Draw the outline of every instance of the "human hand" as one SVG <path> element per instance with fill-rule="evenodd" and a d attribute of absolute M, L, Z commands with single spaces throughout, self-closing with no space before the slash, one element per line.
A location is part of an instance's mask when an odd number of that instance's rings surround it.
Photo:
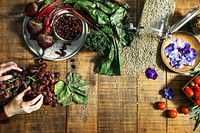
<path fill-rule="evenodd" d="M 32 89 L 29 86 L 28 88 L 24 90 L 24 91 L 19 94 L 13 99 L 5 106 L 4 107 L 5 113 L 6 113 L 8 117 L 10 117 L 17 114 L 21 114 L 30 113 L 37 110 L 42 106 L 43 102 L 43 95 L 41 94 L 39 95 L 35 98 L 29 101 L 25 102 L 23 100 L 24 95 L 30 90 Z"/>
<path fill-rule="evenodd" d="M 8 63 L 4 63 L 0 64 L 0 81 L 5 81 L 12 78 L 12 75 L 7 75 L 1 76 L 6 72 L 12 70 L 22 71 L 22 69 L 18 67 L 16 63 L 12 62 L 6 62 Z"/>

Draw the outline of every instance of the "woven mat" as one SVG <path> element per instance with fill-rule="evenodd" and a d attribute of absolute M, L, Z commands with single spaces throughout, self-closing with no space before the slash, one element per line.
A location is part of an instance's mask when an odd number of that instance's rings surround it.
<path fill-rule="evenodd" d="M 132 74 L 136 71 L 140 71 L 143 72 L 149 67 L 155 68 L 156 69 L 158 67 L 163 68 L 164 66 L 160 54 L 161 40 L 162 42 L 161 37 L 158 36 L 157 32 L 148 30 L 147 29 L 143 29 L 138 32 L 138 34 L 133 42 L 133 44 L 129 47 L 124 48 L 125 66 L 125 70 L 127 74 Z M 140 22 L 140 25 L 146 27 L 151 27 L 155 28 L 159 27 L 162 19 L 165 19 L 164 28 L 165 31 L 169 27 L 169 23 L 175 11 L 175 0 L 146 0 L 145 3 L 142 14 Z"/>

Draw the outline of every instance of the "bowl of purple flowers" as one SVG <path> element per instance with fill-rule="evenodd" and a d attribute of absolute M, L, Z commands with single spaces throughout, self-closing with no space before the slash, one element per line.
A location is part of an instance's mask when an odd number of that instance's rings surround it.
<path fill-rule="evenodd" d="M 175 72 L 181 73 L 185 73 L 190 71 L 196 67 L 199 64 L 200 60 L 200 44 L 196 37 L 191 34 L 187 32 L 177 32 L 173 34 L 171 38 L 164 40 L 161 49 L 161 56 L 163 61 L 167 67 L 171 70 Z"/>

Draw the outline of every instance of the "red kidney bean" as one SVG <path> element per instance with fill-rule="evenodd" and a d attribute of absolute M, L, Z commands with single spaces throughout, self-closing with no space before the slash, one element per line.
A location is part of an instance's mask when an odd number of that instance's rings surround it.
<path fill-rule="evenodd" d="M 81 34 L 83 26 L 82 28 L 82 22 L 78 18 L 74 16 L 70 16 L 69 14 L 62 14 L 58 19 L 55 24 L 55 30 L 59 37 L 60 37 L 66 40 L 73 40 L 77 38 Z"/>

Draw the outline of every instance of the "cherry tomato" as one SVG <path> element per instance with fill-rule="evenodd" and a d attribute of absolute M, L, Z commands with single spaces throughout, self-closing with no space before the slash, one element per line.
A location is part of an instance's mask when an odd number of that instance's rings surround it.
<path fill-rule="evenodd" d="M 169 110 L 168 112 L 168 116 L 171 118 L 176 118 L 177 116 L 177 111 L 175 110 Z"/>
<path fill-rule="evenodd" d="M 193 96 L 195 100 L 200 100 L 200 91 L 199 90 L 195 90 L 194 92 L 194 96 Z"/>
<path fill-rule="evenodd" d="M 159 102 L 158 101 L 157 108 L 161 110 L 165 110 L 166 109 L 166 105 L 165 102 Z"/>
<path fill-rule="evenodd" d="M 199 90 L 200 92 L 200 88 L 199 84 L 195 83 L 194 85 L 194 89 L 197 90 Z"/>
<path fill-rule="evenodd" d="M 200 100 L 195 100 L 195 102 L 199 107 L 200 105 Z"/>
<path fill-rule="evenodd" d="M 194 93 L 194 91 L 188 86 L 186 86 L 184 90 L 189 97 L 193 97 Z"/>
<path fill-rule="evenodd" d="M 195 77 L 193 81 L 195 82 L 193 83 L 200 84 L 200 76 L 196 77 Z"/>
<path fill-rule="evenodd" d="M 185 114 L 188 114 L 189 112 L 189 108 L 186 106 L 182 106 L 181 108 L 181 112 Z"/>

